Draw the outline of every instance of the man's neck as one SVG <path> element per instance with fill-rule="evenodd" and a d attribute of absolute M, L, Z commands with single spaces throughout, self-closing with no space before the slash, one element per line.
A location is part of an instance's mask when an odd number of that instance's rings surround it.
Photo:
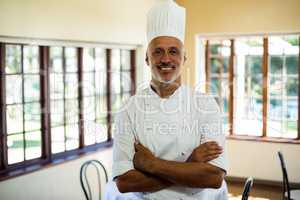
<path fill-rule="evenodd" d="M 152 80 L 150 84 L 151 84 L 151 87 L 154 91 L 156 93 L 162 98 L 167 98 L 173 94 L 181 85 L 181 81 L 175 81 L 172 83 L 163 83 L 156 81 Z"/>

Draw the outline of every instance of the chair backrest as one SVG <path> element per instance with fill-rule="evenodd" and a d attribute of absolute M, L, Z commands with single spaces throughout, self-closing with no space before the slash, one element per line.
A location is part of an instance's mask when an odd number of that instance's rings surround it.
<path fill-rule="evenodd" d="M 251 177 L 249 177 L 246 181 L 244 186 L 244 190 L 242 196 L 242 200 L 248 200 L 248 199 L 250 192 L 251 189 L 253 184 L 253 178 Z"/>
<path fill-rule="evenodd" d="M 286 165 L 284 159 L 282 152 L 278 151 L 278 155 L 280 162 L 282 171 L 283 179 L 283 199 L 285 199 L 285 195 L 286 191 L 287 193 L 288 200 L 292 199 L 291 198 L 290 191 L 290 187 L 288 177 Z"/>
<path fill-rule="evenodd" d="M 108 180 L 108 177 L 107 172 L 104 166 L 100 161 L 96 160 L 89 160 L 82 164 L 80 171 L 80 181 L 82 189 L 86 198 L 86 200 L 92 200 L 93 198 L 92 191 L 91 189 L 89 180 L 87 176 L 87 170 L 89 166 L 93 166 L 96 170 L 97 176 L 97 181 L 98 185 L 97 189 L 99 189 L 99 200 L 101 200 L 101 181 L 100 170 L 102 170 L 103 171 L 105 175 L 105 180 L 107 184 Z"/>

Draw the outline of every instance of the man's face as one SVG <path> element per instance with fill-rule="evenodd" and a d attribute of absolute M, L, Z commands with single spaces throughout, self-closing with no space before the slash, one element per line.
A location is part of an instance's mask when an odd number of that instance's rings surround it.
<path fill-rule="evenodd" d="M 182 66 L 185 60 L 183 45 L 181 41 L 173 37 L 161 36 L 163 37 L 158 37 L 152 40 L 148 47 L 146 59 L 147 64 L 151 67 L 152 80 L 167 84 L 173 83 L 175 81 L 180 81 L 181 66 Z"/>

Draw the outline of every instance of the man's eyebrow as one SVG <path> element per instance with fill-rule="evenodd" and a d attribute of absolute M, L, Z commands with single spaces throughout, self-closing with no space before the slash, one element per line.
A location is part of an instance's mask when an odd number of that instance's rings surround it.
<path fill-rule="evenodd" d="M 153 47 L 153 51 L 159 51 L 157 50 L 162 51 L 163 51 L 163 48 L 159 47 L 155 47 L 154 49 Z"/>
<path fill-rule="evenodd" d="M 163 47 L 156 47 L 153 49 L 162 49 L 160 50 L 167 49 L 180 49 L 180 47 L 172 46 L 170 46 L 165 48 Z"/>
<path fill-rule="evenodd" d="M 171 49 L 176 49 L 180 50 L 180 48 L 178 47 L 172 46 L 168 48 Z"/>

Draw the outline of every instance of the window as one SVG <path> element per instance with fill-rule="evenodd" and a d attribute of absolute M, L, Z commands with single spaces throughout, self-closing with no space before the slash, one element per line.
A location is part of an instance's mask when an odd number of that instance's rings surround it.
<path fill-rule="evenodd" d="M 240 135 L 244 135 L 261 136 L 263 132 L 263 124 L 261 123 L 263 119 L 262 115 L 263 89 L 262 85 L 263 81 L 263 38 L 249 37 L 247 38 L 242 38 L 236 39 L 235 44 L 235 53 L 236 60 L 234 74 L 234 83 L 233 81 L 234 89 L 234 99 L 235 103 L 234 108 L 234 128 L 233 132 Z"/>
<path fill-rule="evenodd" d="M 78 73 L 77 52 L 75 48 L 50 47 L 50 66 L 49 70 L 50 74 L 50 101 L 51 141 L 51 145 L 52 153 L 57 153 L 79 148 L 79 105 L 78 86 L 79 80 Z"/>
<path fill-rule="evenodd" d="M 85 141 L 85 145 L 89 145 L 105 141 L 107 140 L 107 134 L 95 134 L 100 132 L 107 133 L 107 94 L 108 94 L 107 90 L 106 57 L 106 50 L 98 48 L 95 49 L 91 48 L 85 48 L 83 51 L 83 56 L 84 60 L 83 67 L 83 106 L 83 112 Z"/>
<path fill-rule="evenodd" d="M 5 72 L 4 70 L 6 97 L 5 102 L 7 145 L 7 159 L 8 165 L 28 160 L 41 157 L 41 119 L 40 90 L 39 63 L 39 50 L 37 46 L 17 45 L 6 45 L 5 64 Z"/>
<path fill-rule="evenodd" d="M 299 104 L 299 35 L 274 35 L 269 37 L 251 36 L 220 39 L 214 39 L 214 38 L 203 40 L 203 46 L 205 46 L 205 66 L 207 86 L 205 91 L 212 94 L 218 102 L 223 113 L 224 125 L 224 129 L 227 135 L 238 135 L 286 139 L 300 139 L 299 127 L 298 126 Z"/>
<path fill-rule="evenodd" d="M 0 133 L 0 180 L 9 177 L 13 170 L 23 174 L 30 166 L 47 164 L 53 162 L 57 159 L 75 155 L 92 149 L 96 149 L 104 145 L 111 145 L 111 134 L 114 118 L 114 113 L 118 111 L 122 101 L 128 98 L 135 93 L 135 50 L 118 48 L 110 49 L 98 47 L 45 46 L 8 43 L 0 43 L 0 80 L 1 84 L 0 105 L 1 118 Z"/>
<path fill-rule="evenodd" d="M 280 137 L 295 138 L 297 137 L 298 105 L 299 65 L 298 66 L 299 58 L 299 49 L 298 45 L 299 41 L 296 37 L 286 36 L 281 37 L 279 36 L 273 36 L 268 39 L 269 69 L 268 73 L 269 79 L 268 81 L 270 86 L 268 93 L 268 107 L 269 115 L 267 123 L 267 136 Z"/>
<path fill-rule="evenodd" d="M 229 116 L 228 110 L 229 92 L 229 68 L 230 52 L 231 54 L 230 48 L 231 44 L 230 40 L 226 40 L 220 41 L 216 40 L 214 41 L 210 41 L 209 46 L 208 60 L 209 72 L 207 77 L 210 83 L 207 89 L 215 98 L 218 103 L 223 114 L 223 122 L 225 130 L 229 130 L 229 120 L 228 122 Z"/>

